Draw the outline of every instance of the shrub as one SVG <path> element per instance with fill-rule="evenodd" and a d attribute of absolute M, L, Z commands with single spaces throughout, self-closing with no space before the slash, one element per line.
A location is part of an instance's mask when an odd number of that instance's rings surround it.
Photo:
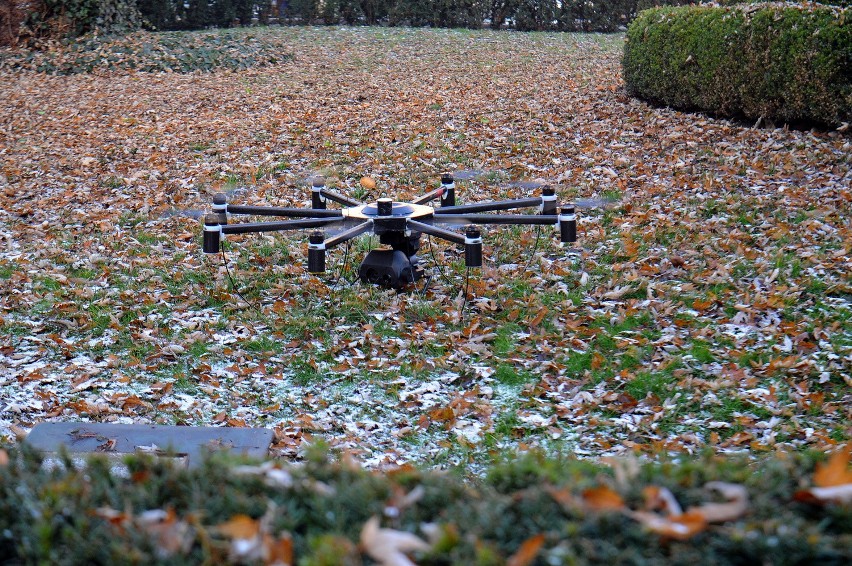
<path fill-rule="evenodd" d="M 133 70 L 149 72 L 169 72 L 186 73 L 196 71 L 210 71 L 221 68 L 238 69 L 275 64 L 293 58 L 284 51 L 285 47 L 269 34 L 255 33 L 245 30 L 228 30 L 213 32 L 165 32 L 159 33 L 137 32 L 119 38 L 105 39 L 88 36 L 71 43 L 40 51 L 12 51 L 0 52 L 0 69 L 35 71 L 58 75 L 66 75 L 117 70 Z"/>
<path fill-rule="evenodd" d="M 119 474 L 102 458 L 81 466 L 62 456 L 51 466 L 43 466 L 40 456 L 21 449 L 0 450 L 0 558 L 10 563 L 116 564 L 273 563 L 273 550 L 284 564 L 363 564 L 358 541 L 369 518 L 380 517 L 383 527 L 430 538 L 430 549 L 417 552 L 417 564 L 503 564 L 516 552 L 513 564 L 632 564 L 848 564 L 852 542 L 852 510 L 847 504 L 816 505 L 794 501 L 794 493 L 811 483 L 816 455 L 807 454 L 754 461 L 709 456 L 676 463 L 623 465 L 615 475 L 609 467 L 587 461 L 530 454 L 494 466 L 484 479 L 466 482 L 454 475 L 405 468 L 383 475 L 330 459 L 327 452 L 312 452 L 300 467 L 268 463 L 251 466 L 220 455 L 191 470 L 140 457 L 128 458 L 125 473 Z M 711 480 L 740 485 L 749 498 L 739 517 L 700 529 L 690 537 L 666 536 L 637 521 L 634 511 L 663 489 L 684 506 L 707 504 L 712 496 L 703 487 Z M 391 533 L 389 541 L 403 539 Z"/>
<path fill-rule="evenodd" d="M 704 6 L 652 9 L 641 12 L 629 27 L 623 62 L 624 77 L 628 93 L 653 102 L 688 110 L 699 110 L 722 116 L 756 119 L 760 118 L 787 123 L 817 123 L 834 127 L 852 120 L 852 9 L 814 4 L 763 3 L 729 6 Z"/>
<path fill-rule="evenodd" d="M 136 6 L 136 0 L 40 0 L 29 3 L 27 16 L 22 25 L 23 34 L 38 38 L 55 39 L 72 38 L 91 33 L 106 35 L 120 34 L 140 28 L 142 21 L 141 16 Z"/>

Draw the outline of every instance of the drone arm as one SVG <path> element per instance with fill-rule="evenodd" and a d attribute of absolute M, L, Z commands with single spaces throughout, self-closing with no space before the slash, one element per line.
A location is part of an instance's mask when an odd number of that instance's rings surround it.
<path fill-rule="evenodd" d="M 372 229 L 373 225 L 373 220 L 367 220 L 367 221 L 357 225 L 329 239 L 325 240 L 324 245 L 326 249 L 331 248 L 342 243 L 358 236 Z"/>
<path fill-rule="evenodd" d="M 353 207 L 358 206 L 363 204 L 363 203 L 340 194 L 330 190 L 323 188 L 318 192 L 321 196 L 347 207 Z"/>
<path fill-rule="evenodd" d="M 436 222 L 440 222 L 464 224 L 499 224 L 522 225 L 554 225 L 558 223 L 558 215 L 528 215 L 474 214 L 435 214 L 432 219 Z"/>
<path fill-rule="evenodd" d="M 494 211 L 541 206 L 543 201 L 541 197 L 518 199 L 470 204 L 454 206 L 446 206 L 435 210 L 435 215 L 462 214 L 490 211 Z"/>
<path fill-rule="evenodd" d="M 455 232 L 435 226 L 408 219 L 406 223 L 406 227 L 412 230 L 441 238 L 457 244 L 465 244 L 465 237 Z"/>
<path fill-rule="evenodd" d="M 341 218 L 343 213 L 339 210 L 323 210 L 262 206 L 232 205 L 227 205 L 227 212 L 233 214 L 241 214 L 263 216 L 275 216 L 301 218 Z"/>
<path fill-rule="evenodd" d="M 323 218 L 270 222 L 248 223 L 221 225 L 221 234 L 236 234 L 255 233 L 296 229 L 319 227 L 341 221 L 339 217 L 333 218 Z"/>

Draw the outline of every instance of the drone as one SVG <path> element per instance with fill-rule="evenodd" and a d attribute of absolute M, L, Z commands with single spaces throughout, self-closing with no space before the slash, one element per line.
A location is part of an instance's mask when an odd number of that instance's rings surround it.
<path fill-rule="evenodd" d="M 211 212 L 204 217 L 203 250 L 205 254 L 218 254 L 226 235 L 312 229 L 308 239 L 308 273 L 319 274 L 326 272 L 326 251 L 366 233 L 377 235 L 383 247 L 369 251 L 360 264 L 358 275 L 362 282 L 399 290 L 419 280 L 425 272 L 418 255 L 422 235 L 426 234 L 464 247 L 464 259 L 466 268 L 480 268 L 482 264 L 482 238 L 481 225 L 550 225 L 558 227 L 562 246 L 577 242 L 577 218 L 574 205 L 559 206 L 555 190 L 549 185 L 541 185 L 541 195 L 537 197 L 462 204 L 456 204 L 455 179 L 451 173 L 441 175 L 440 187 L 408 202 L 399 202 L 385 196 L 369 203 L 361 202 L 326 188 L 324 177 L 313 177 L 311 184 L 311 208 L 295 208 L 231 204 L 224 193 L 214 195 Z M 230 223 L 232 215 L 246 215 L 285 218 L 290 219 L 262 222 Z M 494 214 L 499 211 L 508 211 L 538 207 L 538 214 Z M 464 226 L 464 232 L 460 233 L 444 226 Z M 329 201 L 341 205 L 341 209 L 328 209 Z M 427 205 L 436 199 L 439 203 L 438 207 Z M 333 228 L 342 230 L 326 236 Z"/>

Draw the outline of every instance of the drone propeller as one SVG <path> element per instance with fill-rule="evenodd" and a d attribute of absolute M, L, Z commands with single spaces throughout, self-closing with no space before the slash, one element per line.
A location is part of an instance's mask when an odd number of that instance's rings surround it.
<path fill-rule="evenodd" d="M 197 209 L 169 209 L 159 215 L 159 218 L 163 219 L 179 217 L 197 220 L 201 219 L 208 211 Z"/>
<path fill-rule="evenodd" d="M 179 217 L 180 218 L 189 218 L 195 220 L 202 219 L 208 210 L 190 208 L 186 209 L 174 208 L 170 208 L 158 216 L 162 219 Z M 229 201 L 233 197 L 240 197 L 250 192 L 250 187 L 242 186 L 236 186 L 224 191 L 219 191 L 226 195 Z"/>
<path fill-rule="evenodd" d="M 602 209 L 609 209 L 614 207 L 622 201 L 617 199 L 597 198 L 588 198 L 584 199 L 582 198 L 573 200 L 572 202 L 576 208 L 587 209 L 601 208 Z"/>
<path fill-rule="evenodd" d="M 315 181 L 324 181 L 327 177 L 320 172 L 316 171 L 307 175 L 301 174 L 303 175 L 298 176 L 297 184 L 300 186 L 312 186 Z"/>
<path fill-rule="evenodd" d="M 474 180 L 482 177 L 488 173 L 484 170 L 480 169 L 460 169 L 462 170 L 451 171 L 449 172 L 455 180 L 464 181 Z"/>
<path fill-rule="evenodd" d="M 614 207 L 620 202 L 618 199 L 604 198 L 578 198 L 567 202 L 573 204 L 576 208 L 585 209 L 596 209 L 594 208 L 608 209 Z M 540 178 L 529 180 L 520 180 L 511 182 L 508 186 L 527 190 L 535 190 L 544 187 L 553 185 L 557 185 L 560 183 L 550 181 Z"/>
<path fill-rule="evenodd" d="M 513 187 L 520 188 L 527 190 L 532 190 L 547 186 L 551 184 L 543 179 L 538 178 L 531 180 L 521 180 L 510 182 L 509 186 Z"/>

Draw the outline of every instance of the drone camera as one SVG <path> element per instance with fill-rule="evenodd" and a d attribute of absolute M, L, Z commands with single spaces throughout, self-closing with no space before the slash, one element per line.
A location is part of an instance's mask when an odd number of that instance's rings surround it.
<path fill-rule="evenodd" d="M 364 282 L 395 289 L 401 289 L 407 285 L 416 281 L 424 274 L 416 256 L 408 256 L 402 250 L 386 249 L 373 249 L 366 255 L 359 269 L 359 278 Z"/>

